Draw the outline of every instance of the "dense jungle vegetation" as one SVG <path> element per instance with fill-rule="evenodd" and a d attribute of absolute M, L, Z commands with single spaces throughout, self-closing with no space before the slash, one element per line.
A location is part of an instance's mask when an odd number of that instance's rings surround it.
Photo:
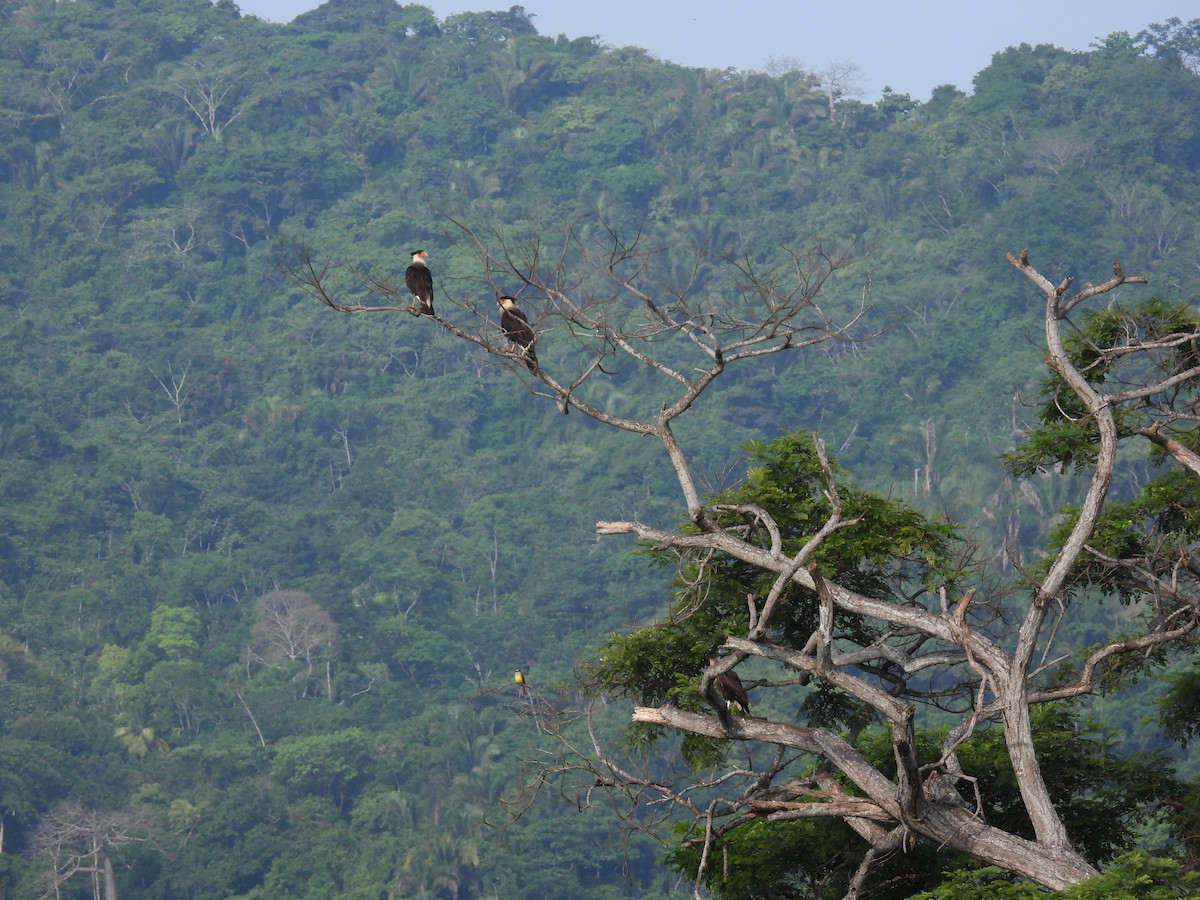
<path fill-rule="evenodd" d="M 534 711 L 578 706 L 573 670 L 614 632 L 665 613 L 671 577 L 624 540 L 596 538 L 595 521 L 620 515 L 677 524 L 669 468 L 648 443 L 560 413 L 508 369 L 410 315 L 341 316 L 311 298 L 278 265 L 291 245 L 395 277 L 416 247 L 429 249 L 438 295 L 493 301 L 454 222 L 561 237 L 578 220 L 671 248 L 644 278 L 651 291 L 689 278 L 685 247 L 715 293 L 737 281 L 736 260 L 760 268 L 815 240 L 854 248 L 858 261 L 829 284 L 830 303 L 868 302 L 871 339 L 743 367 L 695 408 L 680 433 L 721 491 L 744 475 L 743 444 L 817 430 L 861 486 L 948 518 L 1015 567 L 1036 559 L 1054 512 L 1073 495 L 1069 476 L 1007 476 L 998 461 L 1037 415 L 1040 305 L 1003 257 L 1028 246 L 1051 278 L 1124 269 L 1149 276 L 1155 297 L 1190 303 L 1200 274 L 1200 39 L 1195 22 L 1111 35 L 1085 54 L 1046 45 L 1001 48 L 968 93 L 945 85 L 924 102 L 890 92 L 865 105 L 799 67 L 773 73 L 687 69 L 586 38 L 540 36 L 520 7 L 437 19 L 427 8 L 384 0 L 334 0 L 284 26 L 242 16 L 232 0 L 0 0 L 0 885 L 0 897 L 40 897 L 57 864 L 61 896 L 182 897 L 622 897 L 691 893 L 690 878 L 660 860 L 674 848 L 644 833 L 627 834 L 599 796 L 585 814 L 546 795 L 511 822 L 523 763 L 548 747 Z M 1110 755 L 1168 746 L 1143 694 L 1106 696 L 1092 710 L 1118 731 Z M 632 371 L 610 382 L 609 408 L 657 402 Z M 1147 848 L 1179 853 L 1179 836 L 1160 823 Z M 1100 607 L 1095 631 L 1120 629 L 1121 606 Z M 1150 460 L 1121 470 L 1124 491 L 1145 482 Z M 1195 710 L 1176 708 L 1172 735 L 1194 734 Z M 537 708 L 513 689 L 515 668 L 524 668 Z M 629 718 L 626 704 L 606 710 L 614 734 Z M 538 351 L 553 366 L 554 335 Z"/>

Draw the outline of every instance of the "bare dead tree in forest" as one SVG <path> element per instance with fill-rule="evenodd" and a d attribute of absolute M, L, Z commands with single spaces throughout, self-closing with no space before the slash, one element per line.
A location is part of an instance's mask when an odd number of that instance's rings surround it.
<path fill-rule="evenodd" d="M 30 854 L 47 862 L 42 874 L 47 888 L 42 897 L 62 898 L 65 884 L 76 875 L 85 874 L 92 878 L 94 897 L 116 900 L 118 896 L 111 852 L 131 842 L 147 839 L 147 824 L 143 815 L 125 810 L 99 810 L 86 807 L 77 799 L 60 803 L 42 817 L 30 841 Z"/>
<path fill-rule="evenodd" d="M 871 762 L 858 745 L 861 725 L 842 732 L 762 716 L 732 717 L 714 700 L 711 714 L 670 703 L 633 708 L 633 722 L 700 738 L 734 741 L 768 750 L 768 764 L 734 764 L 680 787 L 622 763 L 590 727 L 583 745 L 568 740 L 536 766 L 535 784 L 576 785 L 581 805 L 602 791 L 627 801 L 626 813 L 642 827 L 685 814 L 703 826 L 701 876 L 727 834 L 750 820 L 841 819 L 868 847 L 850 879 L 846 897 L 857 897 L 874 865 L 920 838 L 1058 890 L 1097 873 L 1073 842 L 1048 788 L 1035 747 L 1031 715 L 1035 706 L 1094 693 L 1102 676 L 1193 636 L 1200 625 L 1200 569 L 1189 550 L 1162 540 L 1135 557 L 1108 554 L 1094 538 L 1107 502 L 1121 440 L 1148 440 L 1188 474 L 1200 474 L 1200 458 L 1177 429 L 1197 422 L 1186 392 L 1200 376 L 1196 329 L 1144 331 L 1113 328 L 1073 355 L 1063 334 L 1076 331 L 1071 314 L 1126 285 L 1146 283 L 1114 266 L 1113 277 L 1071 292 L 1071 278 L 1054 285 L 1029 263 L 1027 251 L 1009 260 L 1043 299 L 1048 364 L 1072 399 L 1063 405 L 1088 446 L 1089 487 L 1063 539 L 1029 585 L 1009 627 L 999 618 L 982 628 L 976 610 L 994 603 L 989 580 L 968 589 L 947 586 L 904 598 L 860 592 L 821 571 L 813 560 L 831 539 L 861 524 L 842 512 L 841 485 L 819 439 L 814 440 L 828 512 L 823 524 L 789 544 L 775 515 L 761 506 L 708 504 L 671 426 L 733 362 L 836 340 L 850 340 L 863 308 L 836 324 L 817 301 L 848 257 L 817 250 L 790 254 L 787 268 L 762 272 L 742 260 L 735 291 L 708 292 L 700 262 L 675 290 L 654 289 L 648 269 L 657 256 L 642 235 L 630 244 L 577 223 L 554 248 L 537 235 L 516 242 L 454 223 L 497 294 L 516 281 L 544 305 L 533 325 L 566 349 L 543 354 L 541 371 L 527 373 L 471 299 L 459 302 L 470 324 L 436 318 L 437 325 L 504 360 L 539 393 L 607 425 L 660 440 L 677 478 L 685 528 L 632 521 L 599 521 L 600 535 L 631 535 L 697 569 L 723 557 L 767 577 L 770 591 L 745 597 L 746 630 L 713 637 L 729 654 L 703 670 L 698 693 L 712 697 L 715 679 L 749 658 L 771 660 L 793 675 L 755 688 L 796 692 L 813 682 L 834 688 L 889 731 L 893 758 L 887 767 Z M 1059 646 L 1059 625 L 1074 603 L 1083 602 L 1090 580 L 1122 578 L 1122 589 L 1142 597 L 1150 608 L 1139 631 L 1094 647 L 1077 666 Z M 984 725 L 1000 728 L 1032 836 L 991 825 L 958 750 Z M 392 286 L 360 273 L 358 300 L 341 300 L 335 273 L 301 254 L 290 270 L 307 290 L 341 312 L 408 308 Z M 606 407 L 587 389 L 616 370 L 619 359 L 642 366 L 673 388 L 644 415 L 626 416 Z M 965 701 L 935 756 L 923 758 L 916 737 L 917 713 L 936 705 L 928 688 L 931 671 Z M 808 636 L 781 643 L 778 622 L 796 590 L 815 598 L 816 622 Z M 870 638 L 860 640 L 838 624 L 847 617 L 874 623 Z M 635 695 L 636 673 L 631 673 L 624 692 Z M 775 708 L 797 708 L 791 696 Z M 756 713 L 773 706 L 755 699 Z"/>
<path fill-rule="evenodd" d="M 293 676 L 303 684 L 301 696 L 306 696 L 317 665 L 324 664 L 328 670 L 339 642 L 339 629 L 331 616 L 307 592 L 272 590 L 259 597 L 255 605 L 257 619 L 251 630 L 252 641 L 247 649 L 250 659 L 277 667 L 303 664 L 304 668 Z"/>
<path fill-rule="evenodd" d="M 598 421 L 628 432 L 656 437 L 663 445 L 684 492 L 689 518 L 698 522 L 705 516 L 697 484 L 671 426 L 730 364 L 835 340 L 851 341 L 866 309 L 864 303 L 836 322 L 817 302 L 829 279 L 852 262 L 850 254 L 815 246 L 803 251 L 785 251 L 785 262 L 762 270 L 748 259 L 726 260 L 738 274 L 732 294 L 710 292 L 705 279 L 714 262 L 700 251 L 689 255 L 679 285 L 660 298 L 649 287 L 650 268 L 669 251 L 640 233 L 626 244 L 611 229 L 587 219 L 571 223 L 558 244 L 548 244 L 539 232 L 515 240 L 498 230 L 479 232 L 463 221 L 452 219 L 453 235 L 479 263 L 480 282 L 495 294 L 524 293 L 543 302 L 538 314 L 525 302 L 534 332 L 552 334 L 565 349 L 532 372 L 489 315 L 496 298 L 449 298 L 466 322 L 440 316 L 424 316 L 445 330 L 526 373 L 536 393 L 553 398 L 563 413 L 575 409 Z M 380 278 L 357 266 L 319 265 L 305 247 L 285 259 L 286 270 L 304 289 L 334 309 L 346 313 L 411 311 L 401 279 Z M 603 404 L 590 389 L 630 364 L 647 370 L 670 387 L 638 416 L 618 414 Z"/>

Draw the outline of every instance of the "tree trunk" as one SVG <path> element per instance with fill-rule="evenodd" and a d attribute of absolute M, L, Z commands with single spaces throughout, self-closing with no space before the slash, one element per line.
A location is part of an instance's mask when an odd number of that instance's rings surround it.
<path fill-rule="evenodd" d="M 111 859 L 107 853 L 101 850 L 100 853 L 103 876 L 104 894 L 105 900 L 118 900 L 118 895 L 114 871 Z"/>
<path fill-rule="evenodd" d="M 812 753 L 830 761 L 871 800 L 900 823 L 943 847 L 961 851 L 987 864 L 999 866 L 1055 891 L 1095 876 L 1098 871 L 1069 846 L 1059 847 L 1021 838 L 987 824 L 964 805 L 923 795 L 917 814 L 910 815 L 901 807 L 899 787 L 873 767 L 857 750 L 827 729 L 801 727 L 760 719 L 736 719 L 731 729 L 726 729 L 716 717 L 688 712 L 669 705 L 658 708 L 634 707 L 633 722 L 655 724 L 710 737 L 764 742 Z M 937 795 L 956 798 L 952 784 Z"/>

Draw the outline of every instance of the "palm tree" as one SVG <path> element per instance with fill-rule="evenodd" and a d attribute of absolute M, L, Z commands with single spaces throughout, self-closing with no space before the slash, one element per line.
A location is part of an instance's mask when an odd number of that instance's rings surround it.
<path fill-rule="evenodd" d="M 138 758 L 144 758 L 151 750 L 164 751 L 169 749 L 167 742 L 157 736 L 153 728 L 141 725 L 130 718 L 126 717 L 125 722 L 115 729 L 114 735 L 127 751 Z"/>

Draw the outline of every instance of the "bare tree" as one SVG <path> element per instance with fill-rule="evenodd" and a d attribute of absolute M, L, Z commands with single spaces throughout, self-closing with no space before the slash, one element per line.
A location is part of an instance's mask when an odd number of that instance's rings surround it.
<path fill-rule="evenodd" d="M 789 55 L 776 56 L 772 55 L 767 57 L 764 61 L 762 69 L 763 73 L 773 78 L 800 79 L 807 81 L 816 81 L 817 77 L 806 67 L 800 58 Z"/>
<path fill-rule="evenodd" d="M 602 223 L 579 219 L 567 227 L 560 243 L 550 246 L 538 231 L 517 240 L 498 230 L 484 233 L 453 217 L 451 235 L 478 259 L 481 279 L 495 295 L 506 294 L 513 284 L 542 301 L 542 310 L 529 318 L 538 337 L 552 335 L 559 349 L 555 358 L 538 351 L 545 364 L 528 369 L 524 355 L 506 340 L 489 311 L 481 310 L 475 297 L 449 299 L 466 316 L 466 323 L 425 314 L 441 328 L 499 358 L 516 371 L 525 370 L 534 392 L 554 399 L 563 414 L 575 409 L 596 420 L 627 432 L 654 437 L 662 443 L 684 491 L 689 518 L 698 522 L 705 517 L 699 491 L 671 426 L 730 364 L 831 341 L 852 341 L 866 309 L 864 301 L 836 321 L 817 301 L 830 278 L 851 263 L 851 254 L 818 245 L 802 251 L 786 250 L 782 263 L 762 269 L 746 257 L 713 259 L 704 251 L 673 253 L 678 285 L 660 297 L 651 291 L 649 267 L 673 255 L 670 247 L 656 245 L 640 231 L 628 244 Z M 395 278 L 381 278 L 352 265 L 321 265 L 303 247 L 284 263 L 290 275 L 310 293 L 341 312 L 412 312 L 406 293 Z M 613 380 L 630 364 L 648 372 L 671 388 L 665 399 L 645 404 L 642 415 L 618 414 L 603 405 Z M 713 267 L 723 261 L 736 276 L 733 283 L 712 287 Z"/>
<path fill-rule="evenodd" d="M 831 341 L 848 341 L 863 307 L 836 324 L 817 300 L 849 259 L 820 249 L 788 254 L 786 266 L 763 271 L 740 259 L 735 284 L 714 290 L 707 259 L 697 255 L 674 289 L 654 289 L 647 269 L 652 261 L 671 264 L 670 253 L 658 258 L 642 234 L 630 244 L 576 222 L 556 249 L 534 236 L 518 242 L 454 222 L 463 243 L 474 250 L 487 283 L 499 293 L 513 281 L 544 303 L 534 327 L 554 347 L 538 350 L 542 367 L 527 373 L 471 299 L 458 302 L 470 324 L 435 318 L 435 324 L 498 357 L 542 395 L 607 425 L 659 440 L 677 478 L 686 527 L 667 527 L 635 520 L 598 522 L 599 534 L 634 536 L 696 568 L 718 556 L 743 564 L 773 580 L 767 596 L 748 595 L 743 633 L 712 636 L 729 654 L 703 670 L 698 690 L 713 713 L 668 704 L 633 708 L 633 722 L 695 736 L 744 742 L 770 751 L 768 765 L 737 765 L 680 787 L 621 763 L 589 727 L 589 740 L 575 745 L 561 728 L 538 728 L 561 736 L 563 752 L 537 766 L 534 786 L 586 774 L 578 795 L 584 804 L 600 789 L 629 800 L 630 818 L 653 809 L 659 821 L 685 812 L 703 826 L 701 877 L 726 833 L 749 821 L 830 818 L 844 821 L 869 847 L 849 882 L 847 897 L 858 897 L 874 865 L 920 838 L 1058 890 L 1097 873 L 1073 843 L 1050 794 L 1033 742 L 1032 707 L 1088 694 L 1119 659 L 1139 659 L 1193 634 L 1200 625 L 1200 583 L 1181 555 L 1122 559 L 1103 555 L 1091 542 L 1110 491 L 1120 438 L 1149 439 L 1187 471 L 1200 475 L 1200 458 L 1167 433 L 1180 416 L 1170 403 L 1200 372 L 1182 352 L 1183 365 L 1133 367 L 1142 380 L 1108 391 L 1074 362 L 1063 343 L 1071 313 L 1090 300 L 1147 279 L 1127 276 L 1115 264 L 1113 277 L 1070 293 L 1071 279 L 1054 285 L 1032 267 L 1025 252 L 1009 260 L 1042 296 L 1049 365 L 1075 399 L 1080 419 L 1092 424 L 1095 455 L 1089 487 L 1068 535 L 1025 596 L 1010 629 L 997 617 L 984 630 L 973 610 L 998 602 L 988 579 L 956 595 L 947 587 L 906 598 L 867 595 L 825 576 L 813 562 L 819 548 L 858 522 L 843 515 L 839 483 L 819 439 L 815 439 L 829 512 L 825 522 L 788 550 L 779 524 L 767 509 L 706 503 L 672 425 L 732 363 Z M 760 716 L 732 717 L 714 687 L 718 678 L 752 656 L 790 668 L 792 677 L 756 687 L 795 692 L 814 681 L 833 687 L 862 708 L 861 722 L 882 720 L 891 736 L 894 765 L 876 766 L 857 745 L 861 724 L 844 733 Z M 1154 606 L 1141 631 L 1095 648 L 1078 668 L 1068 666 L 1057 637 L 1083 564 L 1115 568 Z M 988 823 L 971 773 L 964 771 L 957 750 L 984 724 L 1000 728 L 1033 836 L 1025 837 Z M 408 310 L 408 301 L 391 283 L 350 267 L 320 267 L 303 251 L 289 269 L 307 290 L 340 311 Z M 632 361 L 672 388 L 643 415 L 619 415 L 604 406 L 597 383 L 617 370 L 618 360 Z M 916 739 L 917 713 L 938 706 L 918 684 L 933 672 L 965 701 L 935 758 L 922 758 Z M 1199 339 L 1191 333 L 1114 334 L 1109 345 L 1092 347 L 1092 358 L 1114 366 L 1185 350 Z M 816 598 L 816 626 L 804 641 L 781 644 L 776 620 L 797 588 Z M 1158 411 L 1159 419 L 1135 432 L 1118 432 L 1114 411 L 1123 406 Z M 859 639 L 836 624 L 848 617 L 876 623 L 870 640 Z M 357 277 L 357 299 L 345 300 L 346 274 Z M 796 708 L 791 696 L 778 707 Z"/>
<path fill-rule="evenodd" d="M 30 853 L 46 862 L 42 875 L 47 887 L 43 897 L 62 898 L 65 884 L 78 873 L 91 876 L 95 900 L 117 900 L 118 896 L 111 852 L 133 841 L 146 840 L 147 823 L 141 814 L 123 810 L 98 810 L 85 807 L 78 799 L 60 803 L 44 815 L 30 840 Z"/>
<path fill-rule="evenodd" d="M 60 128 L 65 128 L 65 121 L 79 91 L 98 77 L 115 55 L 111 47 L 82 40 L 68 40 L 47 43 L 38 55 L 36 65 L 41 75 L 41 85 L 59 122 Z"/>
<path fill-rule="evenodd" d="M 1092 142 L 1079 138 L 1067 129 L 1052 129 L 1037 133 L 1034 143 L 1034 148 L 1030 157 L 1030 166 L 1036 169 L 1042 169 L 1056 176 L 1073 167 L 1086 166 L 1096 151 Z"/>
<path fill-rule="evenodd" d="M 140 212 L 132 217 L 125 227 L 131 238 L 127 251 L 126 266 L 134 269 L 152 261 L 163 260 L 180 269 L 186 268 L 190 261 L 215 252 L 217 245 L 206 226 L 203 211 L 189 208 L 175 208 L 162 212 Z"/>
<path fill-rule="evenodd" d="M 217 141 L 221 139 L 223 129 L 253 106 L 258 98 L 238 99 L 235 89 L 246 73 L 234 66 L 222 66 L 210 60 L 200 59 L 182 68 L 176 77 L 172 80 L 169 91 L 181 100 L 192 113 L 204 131 Z"/>
<path fill-rule="evenodd" d="M 331 616 L 307 592 L 273 590 L 262 595 L 256 603 L 257 619 L 252 629 L 252 641 L 250 652 L 254 659 L 272 665 L 279 666 L 291 663 L 302 663 L 305 685 L 303 693 L 307 693 L 309 680 L 319 664 L 330 665 L 338 642 L 338 628 Z"/>
<path fill-rule="evenodd" d="M 822 70 L 817 73 L 822 91 L 826 97 L 831 122 L 837 123 L 837 105 L 840 100 L 849 97 L 857 97 L 863 94 L 858 82 L 862 70 L 856 63 L 846 60 L 839 60 L 830 63 Z M 845 117 L 841 123 L 845 126 Z"/>

